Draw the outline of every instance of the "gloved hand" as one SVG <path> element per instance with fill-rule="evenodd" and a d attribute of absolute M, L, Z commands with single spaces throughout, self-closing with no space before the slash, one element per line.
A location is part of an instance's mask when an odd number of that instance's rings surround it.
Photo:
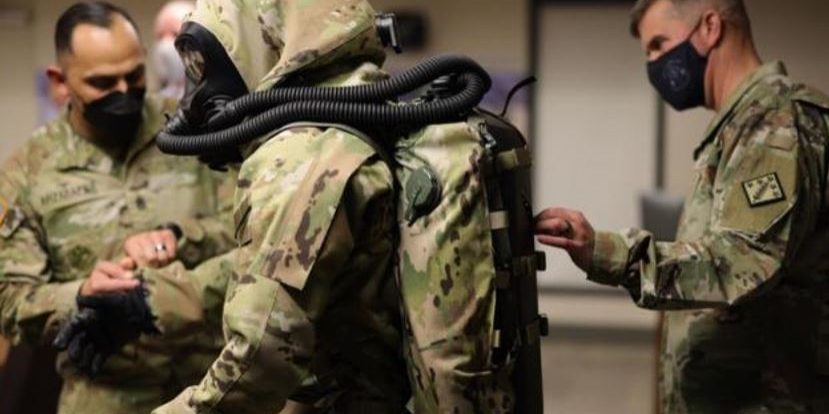
<path fill-rule="evenodd" d="M 79 312 L 62 326 L 53 344 L 59 350 L 68 352 L 69 359 L 81 373 L 94 377 L 99 373 L 106 359 L 126 344 L 135 340 L 143 333 L 150 334 L 161 334 L 154 324 L 154 318 L 146 300 L 146 291 L 143 286 L 125 292 L 88 296 L 78 295 L 77 301 Z"/>

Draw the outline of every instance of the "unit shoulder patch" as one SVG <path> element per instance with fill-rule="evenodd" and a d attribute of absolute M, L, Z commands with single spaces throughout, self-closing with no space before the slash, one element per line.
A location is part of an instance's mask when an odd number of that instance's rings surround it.
<path fill-rule="evenodd" d="M 786 196 L 777 173 L 772 173 L 754 179 L 743 182 L 742 186 L 750 207 L 755 208 L 787 200 Z"/>

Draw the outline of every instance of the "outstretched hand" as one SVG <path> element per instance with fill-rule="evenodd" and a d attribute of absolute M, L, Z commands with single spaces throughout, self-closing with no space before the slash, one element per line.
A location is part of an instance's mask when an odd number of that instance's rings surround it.
<path fill-rule="evenodd" d="M 588 271 L 592 263 L 595 240 L 595 231 L 583 214 L 579 211 L 561 208 L 548 208 L 536 217 L 536 224 L 535 231 L 537 238 L 540 243 L 567 251 L 574 263 L 584 271 Z"/>

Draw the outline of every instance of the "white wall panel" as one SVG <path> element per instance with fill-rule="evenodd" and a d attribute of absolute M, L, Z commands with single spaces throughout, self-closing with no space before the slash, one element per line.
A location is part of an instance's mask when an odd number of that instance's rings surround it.
<path fill-rule="evenodd" d="M 639 222 L 638 198 L 641 193 L 651 189 L 655 180 L 655 96 L 647 81 L 643 54 L 638 45 L 627 33 L 628 6 L 589 6 L 568 4 L 543 6 L 540 33 L 540 60 L 536 123 L 536 134 L 534 138 L 536 210 L 555 205 L 583 210 L 597 229 L 617 230 L 624 227 L 637 226 Z M 542 278 L 544 284 L 586 287 L 591 285 L 584 281 L 584 276 L 565 255 L 548 250 L 549 268 Z"/>

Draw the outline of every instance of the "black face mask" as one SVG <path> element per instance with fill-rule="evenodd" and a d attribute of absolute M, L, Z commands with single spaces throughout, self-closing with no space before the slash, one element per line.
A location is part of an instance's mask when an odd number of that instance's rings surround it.
<path fill-rule="evenodd" d="M 99 99 L 85 105 L 83 116 L 94 128 L 108 138 L 128 141 L 134 138 L 141 124 L 145 90 L 141 88 L 129 89 L 127 93 L 119 92 L 113 92 Z"/>
<path fill-rule="evenodd" d="M 647 68 L 649 79 L 651 83 L 663 99 L 675 109 L 680 111 L 704 105 L 705 101 L 705 93 L 704 84 L 708 58 L 699 54 L 691 42 L 689 38 L 656 60 L 648 63 Z M 695 32 L 695 28 L 691 35 Z"/>

